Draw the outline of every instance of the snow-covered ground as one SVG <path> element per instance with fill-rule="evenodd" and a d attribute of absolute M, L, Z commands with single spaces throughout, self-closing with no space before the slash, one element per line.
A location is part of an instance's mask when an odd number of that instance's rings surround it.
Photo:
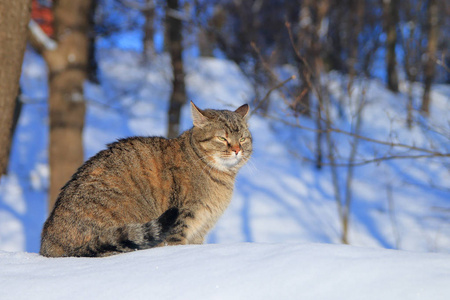
<path fill-rule="evenodd" d="M 236 244 L 163 247 L 99 259 L 85 258 L 66 258 L 48 259 L 35 254 L 0 252 L 0 300 L 35 299 L 228 299 L 345 299 L 349 300 L 372 299 L 394 300 L 403 299 L 423 299 L 444 300 L 450 297 L 450 254 L 416 253 L 392 250 L 359 248 L 352 246 L 317 244 L 263 244 L 243 243 Z"/>
<path fill-rule="evenodd" d="M 271 119 L 253 115 L 249 121 L 254 140 L 254 155 L 238 176 L 232 204 L 208 236 L 207 245 L 161 248 L 101 259 L 46 259 L 37 255 L 40 232 L 46 217 L 46 199 L 48 186 L 46 81 L 45 64 L 36 54 L 27 51 L 21 81 L 25 102 L 14 141 L 9 173 L 0 180 L 0 252 L 0 267 L 0 299 L 50 298 L 54 299 L 89 298 L 226 299 L 445 299 L 450 298 L 450 254 L 416 253 L 381 249 L 386 248 L 425 252 L 450 252 L 450 177 L 448 159 L 404 159 L 364 165 L 354 169 L 349 239 L 350 244 L 374 249 L 314 243 L 339 243 L 341 230 L 329 166 L 317 171 L 313 164 L 297 156 L 313 158 L 314 132 L 283 124 L 277 118 L 306 127 L 314 127 L 314 122 L 304 118 L 294 118 L 277 92 L 273 94 L 268 113 Z M 165 135 L 171 85 L 170 63 L 167 56 L 158 56 L 150 66 L 141 66 L 137 53 L 112 49 L 100 52 L 101 86 L 86 84 L 85 89 L 88 102 L 84 140 L 86 159 L 116 139 L 134 135 Z M 327 77 L 332 103 L 342 103 L 332 107 L 331 114 L 339 128 L 351 131 L 361 93 L 365 94 L 361 134 L 375 139 L 449 152 L 450 86 L 436 85 L 432 93 L 432 113 L 427 126 L 414 125 L 410 130 L 405 126 L 406 84 L 398 95 L 392 94 L 377 80 L 357 81 L 349 93 L 347 78 L 331 72 Z M 186 63 L 188 98 L 201 108 L 235 108 L 254 99 L 252 86 L 235 64 L 224 60 L 191 58 Z M 357 160 L 371 159 L 385 155 L 421 154 L 360 140 Z M 351 149 L 352 137 L 333 133 L 334 146 L 340 156 L 345 157 Z M 338 180 L 344 197 L 347 168 L 338 168 Z M 192 127 L 187 105 L 182 112 L 182 130 Z M 417 106 L 422 87 L 414 83 L 413 94 Z M 284 68 L 285 76 L 291 76 L 290 69 Z"/>

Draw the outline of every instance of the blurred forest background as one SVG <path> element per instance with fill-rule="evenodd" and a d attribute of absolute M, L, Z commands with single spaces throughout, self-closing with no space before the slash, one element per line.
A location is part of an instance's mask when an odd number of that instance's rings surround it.
<path fill-rule="evenodd" d="M 435 126 L 430 113 L 433 107 L 432 86 L 450 84 L 450 2 L 442 0 L 204 0 L 16 0 L 1 2 L 0 39 L 0 109 L 0 175 L 7 174 L 11 143 L 24 101 L 19 84 L 20 70 L 25 51 L 31 51 L 43 57 L 47 67 L 48 82 L 48 119 L 49 141 L 48 148 L 49 182 L 48 210 L 51 210 L 59 190 L 84 160 L 83 137 L 86 108 L 84 89 L 85 81 L 102 86 L 98 63 L 101 48 L 128 49 L 136 53 L 142 66 L 151 66 L 164 53 L 168 53 L 172 67 L 172 89 L 167 105 L 167 138 L 179 135 L 181 110 L 187 102 L 185 72 L 187 60 L 193 57 L 212 57 L 235 62 L 252 85 L 254 98 L 249 99 L 253 114 L 301 131 L 307 131 L 312 141 L 306 149 L 293 145 L 291 152 L 298 158 L 311 164 L 320 172 L 329 172 L 337 206 L 341 242 L 348 243 L 349 216 L 352 204 L 352 183 L 355 167 L 397 160 L 439 159 L 439 164 L 445 168 L 448 181 L 449 162 L 450 124 Z M 385 140 L 361 132 L 367 90 L 360 85 L 370 80 L 377 80 L 395 95 L 399 93 L 404 100 L 400 116 L 406 129 L 419 126 L 428 132 L 439 136 L 440 144 L 405 142 L 391 134 Z M 358 86 L 358 96 L 349 122 L 340 123 L 345 114 L 345 101 L 330 92 L 329 74 L 340 74 L 347 79 L 342 90 L 346 97 L 352 98 Z M 359 153 L 358 144 L 362 141 L 382 146 L 387 150 L 370 155 Z M 274 101 L 282 102 L 286 109 L 277 115 L 271 114 Z M 339 152 L 338 141 L 344 136 L 349 151 Z M 439 208 L 448 222 L 450 206 Z M 418 83 L 421 87 L 419 96 L 414 88 Z M 449 194 L 448 187 L 441 187 L 443 193 Z M 449 110 L 440 115 L 449 117 Z M 127 90 L 117 98 L 127 96 Z"/>

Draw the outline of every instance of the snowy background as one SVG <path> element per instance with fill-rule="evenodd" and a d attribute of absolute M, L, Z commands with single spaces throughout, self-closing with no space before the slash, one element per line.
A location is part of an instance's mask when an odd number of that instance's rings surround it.
<path fill-rule="evenodd" d="M 317 170 L 313 163 L 300 159 L 298 153 L 302 152 L 305 157 L 311 157 L 315 134 L 276 121 L 276 117 L 306 126 L 314 127 L 312 120 L 292 118 L 282 100 L 274 94 L 269 112 L 273 119 L 253 115 L 249 122 L 254 138 L 254 154 L 251 160 L 239 173 L 232 204 L 207 239 L 208 243 L 260 242 L 265 243 L 302 242 L 339 243 L 341 230 L 330 172 L 327 167 Z M 421 251 L 450 252 L 450 177 L 448 159 L 436 159 L 395 160 L 356 167 L 352 189 L 353 202 L 351 211 L 349 241 L 353 245 Z M 47 213 L 46 201 L 49 171 L 47 160 L 47 97 L 45 61 L 29 50 L 25 58 L 21 83 L 25 96 L 25 103 L 14 140 L 8 176 L 3 177 L 0 187 L 0 250 L 38 252 L 40 232 Z M 106 144 L 121 138 L 136 135 L 166 135 L 168 101 L 171 89 L 170 59 L 164 55 L 159 55 L 149 67 L 143 67 L 140 62 L 140 54 L 130 51 L 105 49 L 100 52 L 101 86 L 86 83 L 85 89 L 88 102 L 84 140 L 86 159 L 103 149 Z M 417 125 L 407 130 L 404 112 L 407 99 L 405 93 L 393 94 L 385 89 L 383 83 L 377 80 L 356 81 L 354 91 L 343 114 L 348 117 L 337 118 L 337 124 L 342 128 L 349 126 L 358 94 L 364 89 L 366 96 L 361 134 L 383 141 L 400 143 L 444 151 L 450 147 L 443 136 Z M 233 109 L 254 99 L 252 86 L 234 63 L 216 58 L 186 58 L 188 100 L 194 101 L 201 108 Z M 433 101 L 430 123 L 437 129 L 449 131 L 450 86 L 436 85 L 432 93 Z M 336 98 L 346 97 L 346 77 L 331 72 L 327 77 L 332 95 Z M 358 149 L 360 155 L 369 158 L 381 156 L 392 150 L 362 141 Z M 347 153 L 352 141 L 344 135 L 336 135 L 336 147 L 340 153 Z M 192 126 L 189 108 L 187 104 L 182 111 L 182 129 L 186 130 Z M 338 168 L 339 176 L 345 185 L 346 168 Z M 418 83 L 413 89 L 418 99 L 421 94 L 421 87 Z M 286 76 L 294 75 L 285 67 Z"/>
<path fill-rule="evenodd" d="M 2 177 L 0 187 L 0 299 L 78 299 L 98 295 L 102 298 L 181 299 L 340 299 L 450 299 L 450 172 L 448 158 L 390 160 L 386 162 L 366 164 L 354 169 L 349 239 L 351 246 L 331 245 L 340 243 L 341 230 L 331 176 L 329 168 L 316 169 L 314 164 L 297 156 L 312 157 L 313 133 L 279 122 L 278 118 L 307 127 L 313 122 L 289 115 L 289 111 L 277 93 L 273 94 L 268 119 L 255 114 L 249 121 L 254 140 L 254 154 L 251 160 L 239 173 L 231 205 L 207 238 L 208 245 L 159 248 L 102 259 L 46 259 L 38 255 L 40 233 L 47 214 L 46 204 L 49 172 L 47 154 L 48 133 L 46 70 L 45 63 L 37 54 L 27 50 L 21 81 L 25 103 L 14 139 L 8 176 Z M 171 89 L 171 73 L 169 57 L 160 54 L 149 66 L 142 66 L 139 54 L 131 50 L 103 49 L 99 52 L 101 86 L 86 83 L 85 90 L 88 105 L 84 135 L 86 160 L 115 139 L 136 135 L 165 135 L 168 101 Z M 336 122 L 341 127 L 351 126 L 357 100 L 363 91 L 366 95 L 361 134 L 380 140 L 436 149 L 449 153 L 450 86 L 435 84 L 432 94 L 431 116 L 424 126 L 416 124 L 410 129 L 406 128 L 405 115 L 407 84 L 401 84 L 402 93 L 392 94 L 376 79 L 356 80 L 351 98 L 345 90 L 348 78 L 336 73 L 326 75 L 331 96 L 347 103 Z M 186 62 L 187 97 L 201 108 L 233 109 L 255 98 L 250 82 L 233 62 L 214 58 L 188 58 Z M 402 153 L 400 149 L 390 149 L 362 141 L 357 148 L 362 158 L 374 158 L 391 152 Z M 336 147 L 342 153 L 348 153 L 352 141 L 348 137 L 335 135 Z M 183 131 L 191 127 L 189 106 L 185 105 L 182 114 Z M 421 84 L 414 84 L 413 91 L 417 104 L 422 91 Z M 346 168 L 338 168 L 340 184 L 345 185 Z M 292 76 L 287 66 L 280 74 Z M 413 251 L 391 251 L 383 248 Z"/>

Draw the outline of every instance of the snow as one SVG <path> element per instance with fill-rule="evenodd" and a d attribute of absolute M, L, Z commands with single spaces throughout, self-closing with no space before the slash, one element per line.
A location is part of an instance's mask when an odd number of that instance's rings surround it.
<path fill-rule="evenodd" d="M 40 233 L 47 214 L 46 202 L 49 172 L 47 154 L 48 132 L 46 69 L 43 59 L 27 50 L 21 82 L 25 102 L 14 140 L 8 175 L 0 179 L 0 299 L 150 298 L 165 299 L 450 299 L 450 225 L 449 221 L 450 177 L 447 159 L 391 160 L 383 163 L 363 165 L 354 169 L 349 239 L 352 246 L 339 245 L 341 230 L 330 169 L 326 166 L 318 171 L 310 160 L 315 148 L 314 133 L 285 123 L 314 128 L 314 121 L 293 115 L 276 90 L 272 95 L 267 119 L 254 114 L 249 121 L 254 140 L 254 155 L 238 175 L 232 203 L 208 236 L 206 245 L 158 248 L 99 259 L 75 258 L 48 259 L 38 256 Z M 88 102 L 85 129 L 83 133 L 86 159 L 117 139 L 135 135 L 165 135 L 171 80 L 169 57 L 161 54 L 147 67 L 140 63 L 138 54 L 130 50 L 100 49 L 101 86 L 85 83 L 85 91 Z M 408 144 L 449 153 L 450 85 L 436 85 L 432 91 L 431 118 L 414 117 L 419 121 L 409 130 L 406 125 L 407 84 L 402 83 L 400 94 L 392 94 L 377 80 L 356 80 L 349 94 L 347 77 L 337 73 L 326 75 L 332 104 L 330 111 L 338 128 L 352 130 L 355 125 L 355 113 L 363 92 L 365 96 L 361 134 L 383 141 Z M 221 59 L 190 58 L 186 62 L 187 100 L 192 100 L 201 108 L 233 109 L 255 98 L 250 82 L 234 63 Z M 404 149 L 359 141 L 357 159 L 362 160 L 386 155 L 407 154 Z M 348 155 L 354 138 L 343 134 L 332 134 L 339 158 Z M 181 126 L 184 131 L 192 126 L 188 105 L 182 108 Z M 346 194 L 345 184 L 348 168 L 338 168 L 341 197 Z M 418 106 L 422 85 L 413 83 L 414 106 Z M 284 67 L 279 76 L 293 76 L 296 68 Z"/>
<path fill-rule="evenodd" d="M 0 252 L 0 299 L 189 299 L 377 299 L 448 299 L 450 292 L 450 254 L 429 254 L 390 250 L 361 248 L 349 246 L 318 244 L 273 244 L 239 243 L 239 244 L 180 246 L 158 248 L 99 259 L 85 258 L 46 258 L 30 253 L 14 253 Z"/>

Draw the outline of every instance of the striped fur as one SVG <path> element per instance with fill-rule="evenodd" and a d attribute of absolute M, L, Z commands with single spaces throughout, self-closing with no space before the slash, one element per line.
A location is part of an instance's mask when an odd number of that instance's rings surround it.
<path fill-rule="evenodd" d="M 84 163 L 62 189 L 52 212 L 44 225 L 42 236 L 40 253 L 45 256 L 55 257 L 64 256 L 104 256 L 165 245 L 192 244 L 202 244 L 205 236 L 225 210 L 231 199 L 236 174 L 249 158 L 252 152 L 252 140 L 245 118 L 248 112 L 248 105 L 243 105 L 235 111 L 220 110 L 200 110 L 192 102 L 192 111 L 194 127 L 173 140 L 160 137 L 135 137 L 119 140 Z"/>

